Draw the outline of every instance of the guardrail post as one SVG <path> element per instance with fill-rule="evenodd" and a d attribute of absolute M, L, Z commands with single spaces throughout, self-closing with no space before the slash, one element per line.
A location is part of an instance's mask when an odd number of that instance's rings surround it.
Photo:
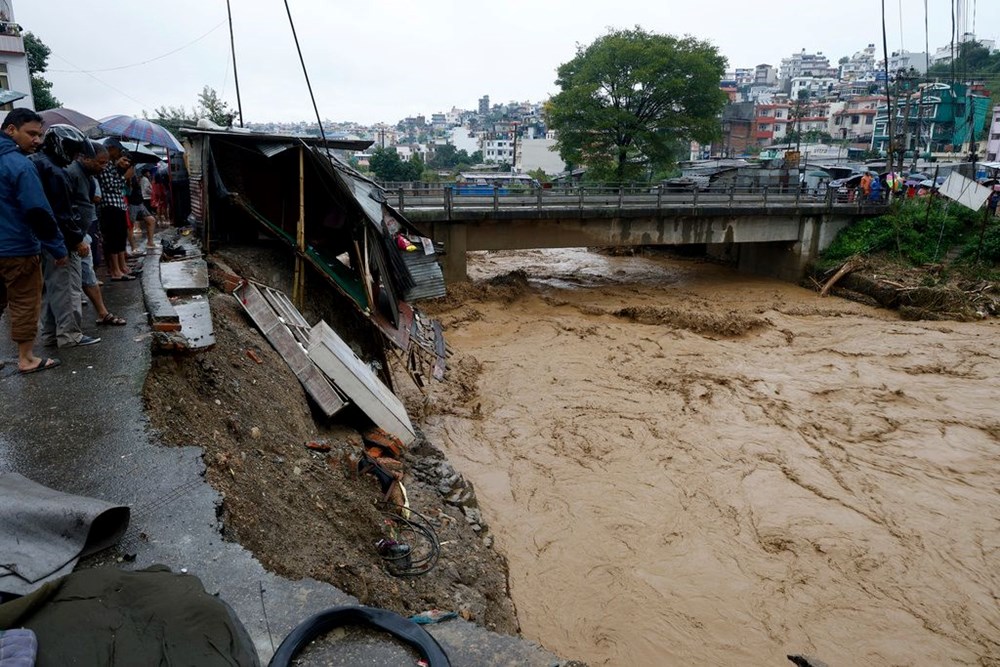
<path fill-rule="evenodd" d="M 827 208 L 833 208 L 834 195 L 835 189 L 828 187 L 825 196 Z"/>
<path fill-rule="evenodd" d="M 499 189 L 497 185 L 493 185 L 493 209 L 495 212 L 499 210 Z"/>
<path fill-rule="evenodd" d="M 619 185 L 618 192 L 618 208 L 620 211 L 623 207 L 624 199 L 624 189 L 622 185 Z"/>
<path fill-rule="evenodd" d="M 765 208 L 767 207 L 768 199 L 768 186 L 766 185 L 764 186 L 763 187 L 763 203 Z"/>
<path fill-rule="evenodd" d="M 662 183 L 657 186 L 657 210 L 662 210 L 662 203 L 663 187 Z"/>
<path fill-rule="evenodd" d="M 444 189 L 444 203 L 445 207 L 446 219 L 451 220 L 452 216 L 452 196 L 453 192 L 451 186 L 446 186 Z"/>
<path fill-rule="evenodd" d="M 729 188 L 729 207 L 730 211 L 733 207 L 734 199 L 734 192 L 735 186 L 731 184 Z"/>
<path fill-rule="evenodd" d="M 404 192 L 402 188 L 399 188 L 397 192 L 398 200 L 398 205 L 397 207 L 400 213 L 403 213 L 405 204 L 404 197 Z"/>
<path fill-rule="evenodd" d="M 543 206 L 542 201 L 543 193 L 543 189 L 540 184 L 536 189 L 538 211 L 541 211 Z"/>
<path fill-rule="evenodd" d="M 798 207 L 800 203 L 800 197 L 802 189 L 802 187 L 800 183 L 799 185 L 796 189 L 795 200 L 796 207 Z"/>
<path fill-rule="evenodd" d="M 696 186 L 693 190 L 693 207 L 697 207 L 698 204 L 699 190 Z"/>
<path fill-rule="evenodd" d="M 584 190 L 585 192 L 584 186 L 580 185 L 578 189 L 579 195 L 579 209 L 581 217 L 582 217 L 584 205 Z"/>

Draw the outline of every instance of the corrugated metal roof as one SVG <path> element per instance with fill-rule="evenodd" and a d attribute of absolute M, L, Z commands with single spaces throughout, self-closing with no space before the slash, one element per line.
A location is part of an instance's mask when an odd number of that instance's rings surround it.
<path fill-rule="evenodd" d="M 252 132 L 235 130 L 208 130 L 193 128 L 180 128 L 181 135 L 205 135 L 225 138 L 240 143 L 248 143 L 253 144 L 266 143 L 301 142 L 310 146 L 319 147 L 325 146 L 330 149 L 358 151 L 364 150 L 373 144 L 373 140 L 346 140 L 328 139 L 325 143 L 320 137 L 310 136 L 300 136 L 256 133 Z"/>
<path fill-rule="evenodd" d="M 426 255 L 422 252 L 404 252 L 400 254 L 415 285 L 404 292 L 403 298 L 408 301 L 415 301 L 424 299 L 444 297 L 446 293 L 445 283 L 442 271 L 435 254 Z"/>
<path fill-rule="evenodd" d="M 295 144 L 288 142 L 281 143 L 277 142 L 263 142 L 256 144 L 256 148 L 263 154 L 269 158 L 279 154 L 289 149 L 294 147 Z"/>

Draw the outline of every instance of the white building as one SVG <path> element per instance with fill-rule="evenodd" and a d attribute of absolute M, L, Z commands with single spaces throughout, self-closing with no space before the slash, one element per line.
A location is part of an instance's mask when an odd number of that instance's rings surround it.
<path fill-rule="evenodd" d="M 891 54 L 889 58 L 889 71 L 893 72 L 912 69 L 921 74 L 925 74 L 927 70 L 927 54 L 924 52 L 911 52 L 903 50 Z"/>
<path fill-rule="evenodd" d="M 989 132 L 987 136 L 986 157 L 986 162 L 995 162 L 1000 161 L 1000 105 L 993 106 L 992 115 L 992 120 Z"/>
<path fill-rule="evenodd" d="M 566 171 L 566 166 L 555 147 L 556 140 L 552 138 L 538 138 L 536 139 L 519 139 L 518 144 L 518 149 L 516 158 L 515 171 L 525 173 L 541 169 L 548 175 L 555 175 Z"/>
<path fill-rule="evenodd" d="M 464 150 L 470 155 L 480 149 L 480 143 L 478 138 L 468 127 L 463 126 L 451 128 L 448 141 L 454 146 L 456 150 Z"/>
<path fill-rule="evenodd" d="M 31 81 L 20 26 L 16 25 L 11 0 L 0 0 L 0 94 L 10 92 L 25 93 L 24 97 L 0 105 L 0 111 L 7 111 L 15 107 L 35 108 L 31 90 Z"/>
<path fill-rule="evenodd" d="M 829 77 L 820 77 L 804 76 L 791 79 L 791 86 L 789 96 L 793 100 L 798 99 L 799 92 L 805 90 L 812 96 L 822 96 L 831 90 L 838 82 L 837 78 Z"/>
<path fill-rule="evenodd" d="M 783 59 L 781 63 L 780 74 L 781 80 L 786 82 L 800 76 L 829 77 L 837 76 L 837 69 L 831 67 L 828 58 L 820 52 L 814 54 L 806 53 L 803 48 L 800 53 L 795 53 L 791 57 Z"/>
<path fill-rule="evenodd" d="M 876 51 L 874 44 L 869 44 L 868 46 L 857 52 L 845 62 L 840 65 L 840 78 L 845 80 L 852 81 L 869 78 L 873 77 L 876 63 L 875 55 Z"/>

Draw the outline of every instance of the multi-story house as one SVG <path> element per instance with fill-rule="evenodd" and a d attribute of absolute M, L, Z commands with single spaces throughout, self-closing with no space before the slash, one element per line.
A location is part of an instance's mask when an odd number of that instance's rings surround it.
<path fill-rule="evenodd" d="M 918 74 L 925 74 L 927 70 L 927 62 L 928 60 L 926 52 L 911 52 L 904 50 L 891 53 L 889 60 L 889 71 L 894 72 L 912 70 Z"/>
<path fill-rule="evenodd" d="M 518 123 L 514 122 L 500 122 L 494 124 L 491 130 L 481 133 L 480 138 L 480 146 L 483 153 L 483 162 L 489 164 L 505 164 L 513 165 L 515 161 L 515 145 Z"/>
<path fill-rule="evenodd" d="M 991 162 L 995 162 L 1000 161 L 1000 105 L 993 106 L 992 115 L 992 120 L 987 138 L 986 151 L 986 161 Z"/>
<path fill-rule="evenodd" d="M 980 91 L 964 84 L 930 83 L 924 85 L 921 90 L 894 100 L 893 133 L 904 138 L 906 151 L 916 150 L 920 153 L 967 153 L 970 149 L 970 145 L 982 132 L 989 114 L 989 98 Z M 873 150 L 886 151 L 888 144 L 888 119 L 887 108 L 883 100 L 878 109 L 871 145 Z"/>
<path fill-rule="evenodd" d="M 777 81 L 777 73 L 775 68 L 768 64 L 758 64 L 754 70 L 754 76 L 752 84 L 756 85 L 771 86 L 775 85 Z"/>
<path fill-rule="evenodd" d="M 857 96 L 846 101 L 844 108 L 832 114 L 833 124 L 830 133 L 835 139 L 870 142 L 875 125 L 875 120 L 879 104 L 884 102 L 884 97 L 872 96 Z"/>
<path fill-rule="evenodd" d="M 12 4 L 12 0 L 0 0 L 0 111 L 7 111 L 15 107 L 25 107 L 34 109 L 34 102 L 31 91 L 31 80 L 20 26 L 15 22 Z"/>
<path fill-rule="evenodd" d="M 818 77 L 837 77 L 837 68 L 831 67 L 828 58 L 820 52 L 813 54 L 806 53 L 804 49 L 802 51 L 782 60 L 780 71 L 780 79 L 784 82 L 788 82 L 797 77 L 807 76 Z"/>
<path fill-rule="evenodd" d="M 874 44 L 870 44 L 859 52 L 857 52 L 845 62 L 840 63 L 839 78 L 843 81 L 853 81 L 873 78 L 876 61 L 875 54 L 876 50 Z"/>
<path fill-rule="evenodd" d="M 790 120 L 792 105 L 785 103 L 774 103 L 770 104 L 760 104 L 756 106 L 753 127 L 753 138 L 755 143 L 760 146 L 766 146 L 784 139 L 787 134 L 787 126 Z"/>
<path fill-rule="evenodd" d="M 791 79 L 789 97 L 792 99 L 798 99 L 801 91 L 805 91 L 812 97 L 824 96 L 831 92 L 839 81 L 833 77 L 802 76 Z"/>

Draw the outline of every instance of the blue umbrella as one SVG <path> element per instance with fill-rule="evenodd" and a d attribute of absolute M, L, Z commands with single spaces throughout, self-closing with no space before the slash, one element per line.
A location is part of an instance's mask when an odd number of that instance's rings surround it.
<path fill-rule="evenodd" d="M 134 140 L 163 147 L 176 152 L 184 152 L 183 148 L 177 139 L 165 128 L 150 121 L 126 115 L 117 115 L 102 119 L 97 128 L 108 134 Z"/>

